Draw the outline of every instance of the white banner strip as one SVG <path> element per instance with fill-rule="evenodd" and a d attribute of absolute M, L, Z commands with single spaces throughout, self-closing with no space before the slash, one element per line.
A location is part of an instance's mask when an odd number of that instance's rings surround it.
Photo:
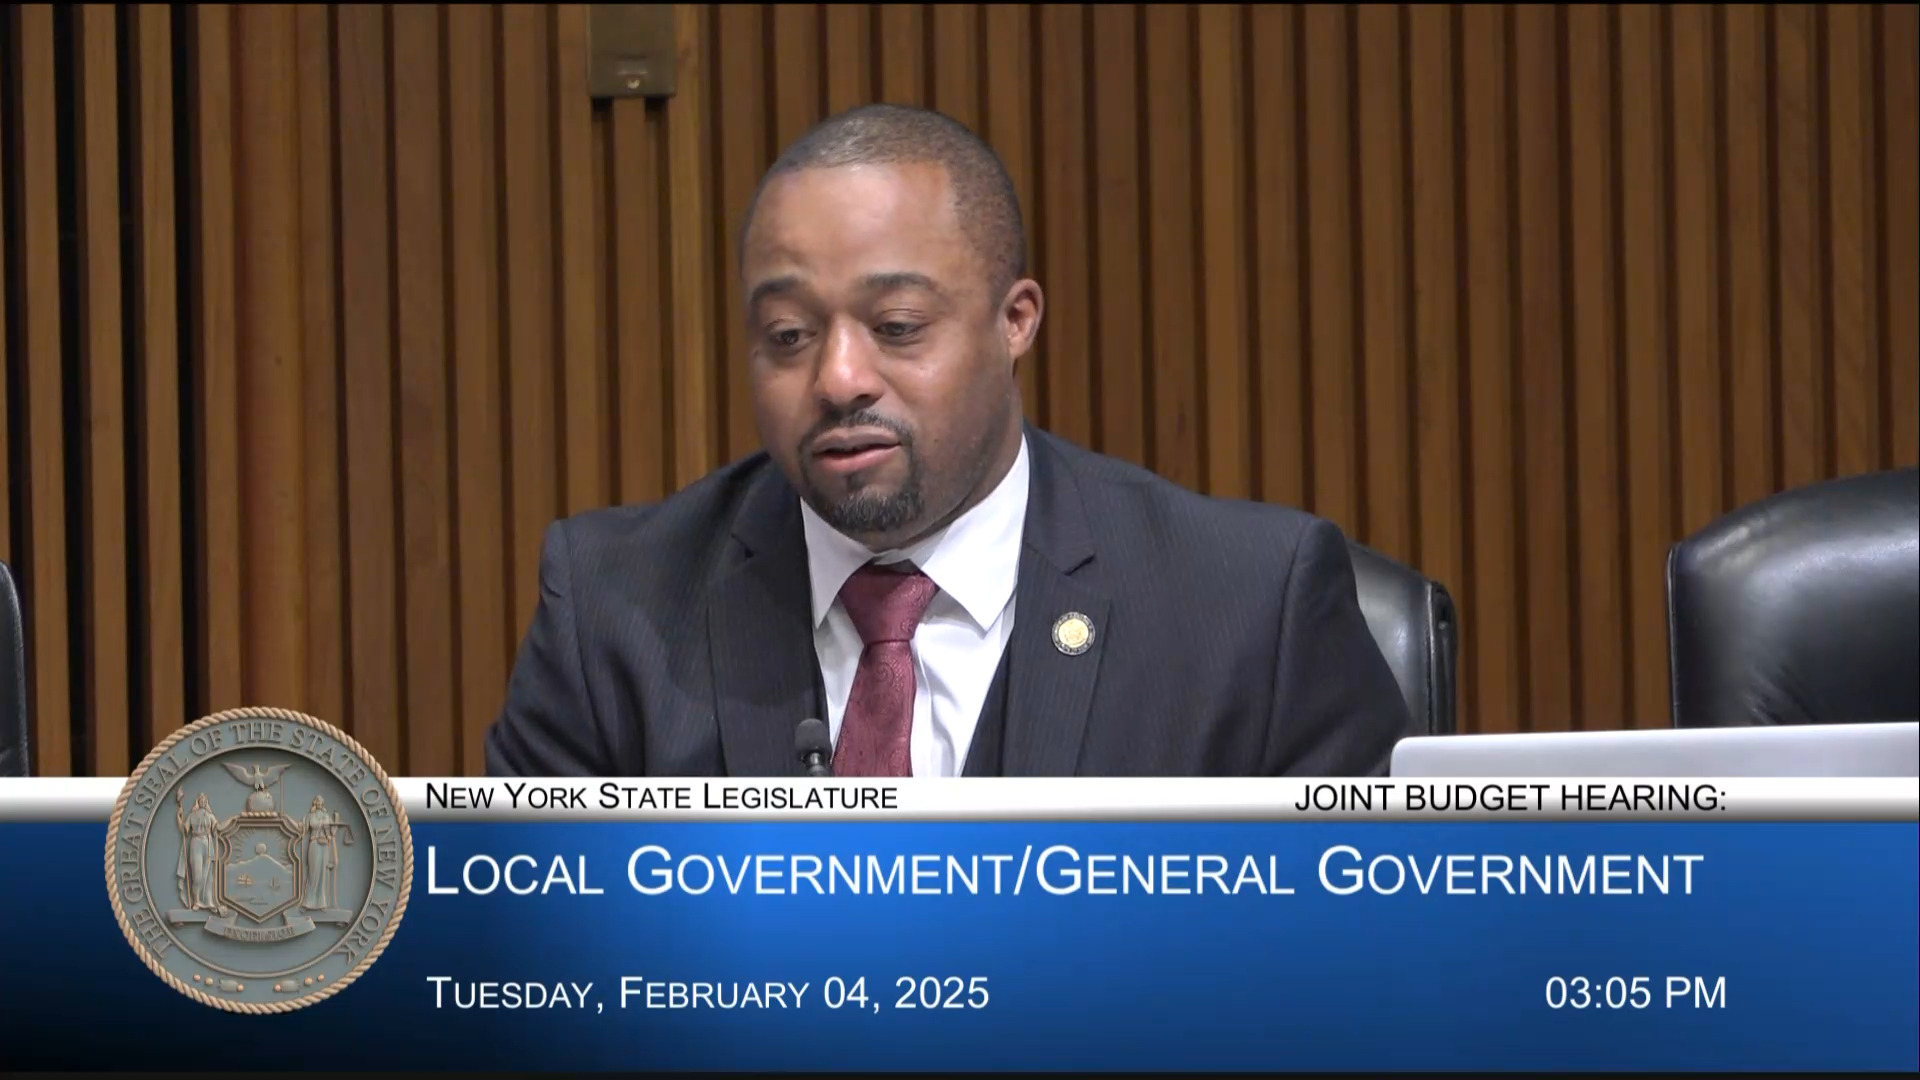
<path fill-rule="evenodd" d="M 1495 820 L 1911 821 L 1920 816 L 1920 778 L 1580 778 L 1528 780 L 1451 778 L 1427 780 L 984 778 L 871 781 L 787 779 L 672 779 L 514 780 L 442 778 L 395 778 L 410 819 L 414 822 L 768 820 L 1036 821 Z M 114 778 L 0 779 L 0 821 L 106 822 L 125 782 Z"/>

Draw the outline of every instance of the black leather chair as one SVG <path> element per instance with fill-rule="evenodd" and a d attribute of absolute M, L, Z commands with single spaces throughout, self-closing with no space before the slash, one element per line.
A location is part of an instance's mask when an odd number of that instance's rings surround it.
<path fill-rule="evenodd" d="M 1443 585 L 1366 546 L 1349 541 L 1361 610 L 1377 643 L 1401 687 L 1417 735 L 1451 734 L 1455 733 L 1455 682 L 1457 627 L 1453 602 Z"/>
<path fill-rule="evenodd" d="M 1829 481 L 1781 493 L 1732 512 L 1671 548 L 1668 562 L 1668 600 L 1673 726 L 1702 727 L 1920 720 L 1920 470 L 1906 469 Z"/>
<path fill-rule="evenodd" d="M 29 775 L 30 771 L 24 639 L 19 602 L 12 577 L 5 564 L 0 562 L 0 777 Z"/>

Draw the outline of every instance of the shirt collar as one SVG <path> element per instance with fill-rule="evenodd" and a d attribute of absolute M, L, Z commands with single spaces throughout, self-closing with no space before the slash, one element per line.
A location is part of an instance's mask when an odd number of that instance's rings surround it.
<path fill-rule="evenodd" d="M 909 559 L 964 610 L 983 632 L 997 619 L 1014 592 L 1028 499 L 1029 469 L 1027 442 L 1023 434 L 1017 458 L 1002 481 L 980 502 L 940 530 L 905 548 L 876 552 L 831 527 L 802 499 L 801 506 L 811 583 L 813 625 L 816 629 L 824 622 L 847 578 L 868 562 L 890 563 Z"/>

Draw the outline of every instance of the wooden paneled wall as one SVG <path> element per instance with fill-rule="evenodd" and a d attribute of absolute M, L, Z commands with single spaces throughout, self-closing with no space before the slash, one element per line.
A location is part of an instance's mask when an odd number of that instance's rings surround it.
<path fill-rule="evenodd" d="M 1479 731 L 1664 725 L 1667 713 L 1663 561 L 1668 544 L 1727 509 L 1785 487 L 1920 459 L 1916 419 L 1916 18 L 1913 6 L 1047 6 L 778 4 L 678 7 L 679 90 L 669 101 L 592 103 L 585 93 L 584 6 L 7 6 L 0 44 L 0 335 L 6 346 L 0 550 L 24 590 L 39 772 L 121 775 L 168 729 L 243 702 L 299 708 L 342 723 L 399 774 L 473 773 L 534 600 L 541 528 L 559 514 L 663 495 L 754 446 L 730 242 L 748 192 L 777 149 L 827 112 L 875 99 L 933 104 L 981 130 L 1004 155 L 1026 208 L 1036 267 L 1051 301 L 1039 353 L 1022 371 L 1029 414 L 1054 431 L 1216 494 L 1300 504 L 1447 583 L 1463 612 L 1462 726 Z"/>

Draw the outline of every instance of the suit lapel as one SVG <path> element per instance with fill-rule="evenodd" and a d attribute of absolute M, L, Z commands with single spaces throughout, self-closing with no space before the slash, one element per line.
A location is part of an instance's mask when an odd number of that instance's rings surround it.
<path fill-rule="evenodd" d="M 1092 534 L 1076 482 L 1051 437 L 1029 427 L 1031 475 L 1004 714 L 1002 773 L 1009 776 L 1067 776 L 1075 773 L 1104 654 L 1110 648 L 1112 603 L 1098 582 Z M 733 529 L 739 557 L 713 587 L 709 609 L 709 634 L 715 701 L 727 774 L 734 776 L 802 775 L 803 771 L 793 751 L 793 730 L 801 719 L 820 713 L 806 550 L 796 494 L 769 464 L 745 499 Z M 1095 629 L 1092 645 L 1081 655 L 1064 654 L 1054 645 L 1054 624 L 1067 613 L 1083 614 Z"/>
<path fill-rule="evenodd" d="M 799 721 L 820 712 L 816 692 L 817 662 L 813 642 L 806 549 L 795 494 L 770 464 L 746 496 L 733 533 L 742 546 L 742 558 L 714 585 L 709 608 L 709 632 L 716 707 L 727 774 L 733 776 L 799 775 L 804 772 L 794 752 L 794 730 Z"/>
<path fill-rule="evenodd" d="M 1030 428 L 1031 468 L 1029 502 L 1018 582 L 1004 736 L 1004 776 L 1070 776 L 1076 771 L 1100 668 L 1110 642 L 1112 604 L 1097 582 L 1091 531 L 1077 485 L 1051 438 Z M 1092 645 L 1079 655 L 1064 654 L 1054 643 L 1054 625 L 1069 612 L 1085 616 L 1095 630 Z"/>

